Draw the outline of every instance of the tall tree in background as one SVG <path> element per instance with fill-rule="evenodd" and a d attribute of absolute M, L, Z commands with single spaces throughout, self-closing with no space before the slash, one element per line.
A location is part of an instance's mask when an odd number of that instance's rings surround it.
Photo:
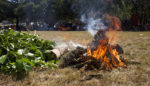
<path fill-rule="evenodd" d="M 12 3 L 11 3 L 14 8 L 14 16 L 16 20 L 16 27 L 19 31 L 20 30 L 19 25 L 20 20 L 22 20 L 24 16 L 24 13 L 25 15 L 23 8 L 24 10 L 24 7 L 23 0 L 12 0 Z"/>
<path fill-rule="evenodd" d="M 48 4 L 49 3 L 47 10 L 47 18 L 49 13 L 50 15 L 50 13 L 56 15 L 57 16 L 56 20 L 69 20 L 74 19 L 77 15 L 77 14 L 72 8 L 72 6 L 74 2 L 74 0 L 49 0 Z"/>
<path fill-rule="evenodd" d="M 119 17 L 123 20 L 124 19 L 129 19 L 131 16 L 131 12 L 133 8 L 133 0 L 113 0 L 112 4 L 110 6 L 110 10 L 111 14 Z"/>
<path fill-rule="evenodd" d="M 8 4 L 7 0 L 0 0 L 0 21 L 6 18 L 6 15 L 5 14 L 7 13 L 7 9 L 6 9 Z"/>
<path fill-rule="evenodd" d="M 24 4 L 25 5 L 24 10 L 26 14 L 25 17 L 26 15 L 26 21 L 32 22 L 31 21 L 35 22 L 40 21 L 44 21 L 44 19 L 46 11 L 47 6 L 48 2 L 47 4 L 48 0 L 26 0 Z"/>
<path fill-rule="evenodd" d="M 144 26 L 149 22 L 150 22 L 150 10 L 149 12 L 150 5 L 150 1 L 148 0 L 0 0 L 0 21 L 4 20 L 8 20 L 14 22 L 16 22 L 16 25 L 18 28 L 19 22 L 44 22 L 54 25 L 54 23 L 60 20 L 66 20 L 68 21 L 76 19 L 80 19 L 81 15 L 84 14 L 88 14 L 91 10 L 95 14 L 103 15 L 104 13 L 108 13 L 113 15 L 114 16 L 118 16 L 122 21 L 127 20 L 129 21 L 133 13 L 136 13 L 140 22 L 141 25 Z"/>
<path fill-rule="evenodd" d="M 150 9 L 150 4 L 149 0 L 112 0 L 112 3 L 111 3 L 109 11 L 112 15 L 117 16 L 123 21 L 128 20 L 126 21 L 130 21 L 129 23 L 131 24 L 130 26 L 132 26 L 132 24 L 132 23 L 136 21 L 138 24 L 134 24 L 137 26 L 135 27 L 141 27 L 138 29 L 142 29 L 141 30 L 145 28 L 146 26 L 150 21 L 150 14 L 149 7 Z M 135 18 L 131 18 L 135 16 L 136 16 Z M 127 22 L 125 22 L 127 23 L 129 22 Z M 134 28 L 130 28 L 132 29 Z"/>
<path fill-rule="evenodd" d="M 134 12 L 136 12 L 140 20 L 140 23 L 143 27 L 148 21 L 150 24 L 150 1 L 148 0 L 136 0 L 134 3 L 134 10 L 133 8 Z"/>
<path fill-rule="evenodd" d="M 0 21 L 4 20 L 8 20 L 12 21 L 14 16 L 13 9 L 13 7 L 9 1 L 5 0 L 0 0 Z"/>

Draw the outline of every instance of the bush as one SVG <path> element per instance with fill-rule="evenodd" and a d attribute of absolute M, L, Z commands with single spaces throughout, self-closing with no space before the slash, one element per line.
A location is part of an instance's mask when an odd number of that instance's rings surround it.
<path fill-rule="evenodd" d="M 27 73 L 32 70 L 33 67 L 37 67 L 37 66 L 49 68 L 55 68 L 57 67 L 56 63 L 55 65 L 56 59 L 54 55 L 50 53 L 50 50 L 55 46 L 55 42 L 53 42 L 46 40 L 39 39 L 39 37 L 37 36 L 32 35 L 25 33 L 15 31 L 11 29 L 12 30 L 1 30 L 0 33 L 0 72 L 3 73 L 7 73 L 9 74 L 14 73 L 18 73 L 22 72 L 23 73 Z"/>

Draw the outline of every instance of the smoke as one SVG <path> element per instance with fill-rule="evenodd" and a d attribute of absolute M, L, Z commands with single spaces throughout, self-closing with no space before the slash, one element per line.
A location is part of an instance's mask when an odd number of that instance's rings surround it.
<path fill-rule="evenodd" d="M 84 28 L 86 28 L 89 33 L 93 36 L 97 33 L 98 30 L 104 30 L 108 28 L 104 25 L 103 21 L 104 22 L 101 18 L 95 18 L 97 17 L 93 18 L 95 17 L 93 16 L 84 17 L 86 16 L 84 15 L 81 16 L 81 21 L 87 24 L 86 25 Z"/>
<path fill-rule="evenodd" d="M 74 43 L 74 42 L 70 40 L 69 42 L 61 42 L 63 41 L 59 42 L 56 42 L 56 47 L 55 45 L 54 49 L 65 49 L 66 51 L 71 50 L 73 50 L 77 48 L 77 47 L 81 47 L 85 49 L 87 49 L 87 46 L 84 46 L 80 44 L 76 43 Z"/>
<path fill-rule="evenodd" d="M 108 0 L 88 0 L 90 1 L 84 0 L 78 0 L 76 4 L 72 6 L 75 6 L 79 8 L 80 6 L 80 9 L 78 9 L 78 12 L 81 18 L 81 21 L 85 24 L 86 24 L 84 28 L 85 29 L 93 36 L 97 33 L 98 30 L 105 30 L 107 29 L 107 25 L 108 21 L 106 19 L 105 21 L 103 15 L 106 13 L 108 13 L 109 4 L 111 3 L 108 3 Z"/>
<path fill-rule="evenodd" d="M 88 47 L 86 46 L 84 46 L 80 44 L 74 43 L 72 40 L 71 42 L 70 40 L 69 45 L 75 48 L 79 47 L 86 48 Z"/>
<path fill-rule="evenodd" d="M 61 48 L 68 49 L 68 45 L 66 43 L 62 43 L 60 44 L 56 44 L 55 48 Z"/>

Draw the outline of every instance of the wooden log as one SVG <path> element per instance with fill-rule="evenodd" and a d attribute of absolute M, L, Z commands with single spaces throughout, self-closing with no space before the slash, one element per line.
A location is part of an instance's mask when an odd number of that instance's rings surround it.
<path fill-rule="evenodd" d="M 56 49 L 52 49 L 51 52 L 52 53 L 59 59 L 61 55 L 63 55 L 65 52 L 66 51 L 68 50 L 65 48 L 58 48 Z"/>
<path fill-rule="evenodd" d="M 67 46 L 63 44 L 64 45 L 62 45 L 57 46 L 49 52 L 53 53 L 59 60 L 60 58 L 60 56 L 64 54 L 64 53 L 68 51 L 68 46 Z"/>

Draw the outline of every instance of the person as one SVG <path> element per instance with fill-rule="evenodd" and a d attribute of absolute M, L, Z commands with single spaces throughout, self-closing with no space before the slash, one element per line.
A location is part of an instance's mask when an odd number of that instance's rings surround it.
<path fill-rule="evenodd" d="M 132 28 L 135 30 L 137 30 L 138 25 L 139 27 L 139 22 L 137 14 L 133 13 L 131 16 L 131 20 L 130 18 Z"/>
<path fill-rule="evenodd" d="M 13 25 L 13 29 L 16 30 L 16 25 Z"/>

